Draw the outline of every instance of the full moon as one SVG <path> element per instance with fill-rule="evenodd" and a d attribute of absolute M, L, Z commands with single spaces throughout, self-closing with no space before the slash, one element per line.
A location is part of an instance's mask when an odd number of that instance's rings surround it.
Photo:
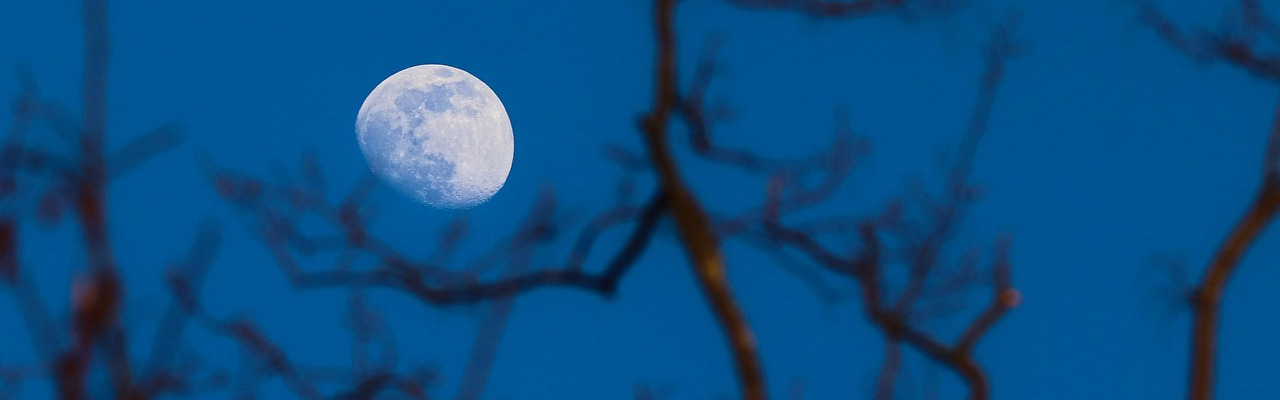
<path fill-rule="evenodd" d="M 430 64 L 411 67 L 395 73 L 378 84 L 364 101 L 357 116 L 356 131 L 361 149 L 372 171 L 391 186 L 421 203 L 437 208 L 458 209 L 470 208 L 487 201 L 503 186 L 511 168 L 514 152 L 512 127 L 504 106 L 491 88 L 468 72 L 447 65 Z"/>

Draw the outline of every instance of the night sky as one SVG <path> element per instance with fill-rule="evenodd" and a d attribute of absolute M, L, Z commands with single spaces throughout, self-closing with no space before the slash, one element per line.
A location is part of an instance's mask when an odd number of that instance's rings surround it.
<path fill-rule="evenodd" d="M 983 193 L 946 249 L 948 261 L 979 250 L 986 268 L 998 238 L 1010 237 L 1014 285 L 1024 298 L 978 345 L 976 353 L 999 399 L 1176 398 L 1186 393 L 1189 313 L 1176 290 L 1179 270 L 1194 281 L 1251 200 L 1261 176 L 1263 151 L 1278 99 L 1273 83 L 1221 62 L 1197 61 L 1169 45 L 1142 23 L 1134 3 L 1121 0 L 1066 2 L 973 1 L 952 12 L 830 20 L 790 11 L 747 10 L 713 0 L 687 0 L 676 9 L 680 82 L 688 85 L 700 55 L 719 44 L 708 102 L 727 105 L 733 117 L 713 127 L 718 143 L 776 157 L 804 157 L 826 149 L 844 116 L 855 137 L 871 145 L 831 200 L 794 218 L 875 216 L 890 200 L 911 198 L 914 188 L 937 191 L 978 96 L 984 50 L 993 29 L 1016 14 L 1012 36 L 1022 52 L 1009 60 L 970 177 Z M 223 233 L 200 297 L 210 315 L 251 319 L 294 360 L 309 365 L 350 366 L 352 333 L 344 327 L 348 290 L 293 288 L 249 216 L 218 196 L 207 168 L 223 168 L 266 180 L 297 175 L 304 157 L 317 159 L 330 201 L 337 202 L 369 172 L 353 132 L 356 114 L 371 89 L 394 72 L 418 64 L 445 64 L 464 69 L 487 83 L 502 100 L 513 124 L 516 154 L 506 186 L 487 202 L 462 213 L 425 207 L 382 184 L 372 191 L 370 233 L 413 257 L 429 257 L 449 222 L 465 215 L 471 229 L 449 267 L 462 269 L 511 235 L 542 193 L 553 190 L 563 232 L 533 255 L 532 269 L 561 263 L 583 223 L 617 203 L 618 183 L 634 177 L 635 201 L 643 201 L 657 184 L 652 171 L 630 172 L 606 155 L 606 147 L 646 154 L 638 118 L 652 105 L 655 47 L 651 1 L 392 1 L 112 2 L 108 7 L 111 50 L 107 143 L 111 149 L 146 131 L 175 122 L 184 133 L 181 145 L 110 181 L 108 218 L 114 253 L 127 289 L 121 321 L 134 338 L 128 345 L 141 361 L 171 297 L 163 276 L 188 251 L 202 226 L 219 225 Z M 673 224 L 667 219 L 613 298 L 567 288 L 538 289 L 515 297 L 482 399 L 619 399 L 647 386 L 673 399 L 720 399 L 739 395 L 728 348 L 697 285 Z M 881 333 L 865 320 L 858 285 L 806 262 L 782 263 L 740 238 L 724 238 L 723 247 L 732 287 L 755 332 L 772 398 L 803 389 L 805 399 L 871 398 L 883 348 Z M 1280 239 L 1271 230 L 1260 237 L 1229 284 L 1222 318 L 1217 393 L 1220 398 L 1266 398 L 1280 396 L 1280 320 L 1275 314 Z M 0 95 L 10 98 L 20 91 L 12 66 L 28 65 L 43 98 L 79 111 L 83 48 L 79 1 L 0 0 Z M 433 306 L 395 291 L 374 289 L 365 298 L 393 332 L 397 370 L 437 370 L 432 398 L 454 397 L 488 305 Z M 72 279 L 87 263 L 78 231 L 69 217 L 56 224 L 23 223 L 23 268 L 64 325 Z M 683 129 L 673 129 L 672 140 L 683 177 L 708 210 L 729 216 L 764 203 L 767 178 L 700 159 L 689 150 Z M 964 398 L 962 380 L 910 351 L 896 390 L 900 398 Z M 12 295 L 0 298 L 0 365 L 31 365 L 36 357 Z M 237 369 L 237 343 L 192 326 L 181 340 L 206 373 Z M 1216 28 L 1230 21 L 1237 4 L 1193 6 L 1164 0 L 1155 5 L 1182 28 Z M 953 338 L 987 301 L 985 286 L 957 298 L 955 315 L 926 319 L 922 325 L 945 338 Z M 598 270 L 622 244 L 627 228 L 604 234 L 585 265 Z M 12 398 L 46 398 L 53 392 L 47 380 L 27 381 Z M 337 255 L 299 256 L 307 270 L 332 268 Z M 288 396 L 278 379 L 260 385 L 261 399 Z M 66 148 L 46 127 L 32 141 L 52 149 Z M 0 126 L 10 127 L 14 112 L 4 110 Z M 327 227 L 315 221 L 300 228 L 320 232 Z M 818 274 L 822 290 L 800 275 Z M 1280 2 L 1262 4 L 1280 16 Z"/>

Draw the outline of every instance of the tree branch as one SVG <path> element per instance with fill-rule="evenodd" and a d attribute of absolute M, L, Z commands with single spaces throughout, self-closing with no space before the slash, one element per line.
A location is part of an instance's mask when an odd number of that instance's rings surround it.
<path fill-rule="evenodd" d="M 1193 315 L 1192 330 L 1192 344 L 1189 389 L 1189 398 L 1196 400 L 1206 400 L 1212 398 L 1216 351 L 1218 323 L 1222 299 L 1228 279 L 1235 270 L 1246 252 L 1275 217 L 1276 213 L 1280 208 L 1280 182 L 1277 178 L 1275 165 L 1263 167 L 1266 171 L 1251 204 L 1217 250 L 1199 284 L 1194 289 L 1191 301 Z M 1278 150 L 1277 130 L 1280 126 L 1280 106 L 1277 108 L 1277 123 L 1273 128 L 1267 146 L 1267 164 L 1274 163 L 1272 159 Z"/>
<path fill-rule="evenodd" d="M 1189 367 L 1188 398 L 1194 400 L 1207 400 L 1213 397 L 1220 312 L 1226 284 L 1245 254 L 1275 217 L 1280 205 L 1280 104 L 1278 103 L 1265 149 L 1261 168 L 1262 176 L 1250 205 L 1217 249 L 1201 279 L 1192 291 L 1190 302 L 1192 313 L 1191 349 Z M 1280 29 L 1255 0 L 1241 0 L 1238 29 L 1216 33 L 1200 30 L 1194 35 L 1186 34 L 1148 2 L 1140 4 L 1140 17 L 1163 40 L 1179 51 L 1199 61 L 1222 60 L 1255 76 L 1280 83 L 1280 55 L 1260 53 L 1256 48 L 1257 40 L 1269 40 L 1273 45 L 1280 44 Z"/>
<path fill-rule="evenodd" d="M 679 103 L 676 78 L 675 0 L 656 0 L 654 13 L 657 42 L 657 61 L 655 67 L 655 90 L 652 107 L 645 118 L 643 127 L 651 162 L 656 168 L 683 245 L 700 287 L 724 333 L 734 359 L 742 398 L 748 400 L 763 400 L 767 395 L 762 368 L 754 337 L 744 315 L 734 299 L 728 282 L 721 250 L 710 221 L 694 196 L 684 185 L 668 143 L 668 128 L 671 117 Z"/>

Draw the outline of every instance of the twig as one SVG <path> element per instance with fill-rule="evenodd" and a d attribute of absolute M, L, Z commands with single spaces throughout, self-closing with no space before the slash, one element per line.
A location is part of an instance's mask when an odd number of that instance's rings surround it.
<path fill-rule="evenodd" d="M 349 201 L 333 207 L 320 201 L 305 201 L 305 210 L 344 232 L 332 246 L 345 251 L 357 251 L 375 258 L 377 264 L 372 268 L 357 270 L 339 268 L 317 271 L 305 271 L 290 251 L 290 247 L 301 247 L 312 251 L 323 248 L 321 243 L 306 237 L 292 228 L 295 223 L 271 207 L 274 202 L 289 203 L 285 200 L 295 188 L 273 186 L 252 178 L 242 177 L 223 171 L 210 171 L 214 187 L 224 199 L 249 212 L 261 222 L 265 240 L 281 269 L 294 285 L 301 288 L 345 287 L 380 287 L 400 290 L 430 304 L 441 305 L 465 304 L 509 297 L 523 292 L 548 287 L 564 287 L 590 291 L 605 297 L 613 296 L 621 280 L 644 252 L 667 206 L 667 197 L 661 189 L 655 191 L 642 207 L 624 206 L 604 213 L 581 230 L 573 248 L 563 264 L 534 270 L 485 282 L 477 282 L 470 276 L 460 276 L 436 265 L 415 262 L 364 231 L 364 223 L 357 211 L 359 205 Z M 599 272 L 588 272 L 582 264 L 593 249 L 597 238 L 607 229 L 634 220 L 630 236 Z M 453 245 L 448 232 L 442 246 L 447 254 Z M 437 254 L 428 260 L 448 259 Z"/>
<path fill-rule="evenodd" d="M 771 182 L 761 224 L 769 238 L 792 248 L 833 272 L 854 279 L 861 287 L 865 315 L 884 333 L 886 345 L 886 353 L 877 387 L 876 398 L 891 398 L 898 357 L 896 347 L 905 343 L 959 375 L 968 384 L 970 400 L 986 399 L 989 395 L 989 385 L 985 374 L 971 354 L 975 346 L 999 319 L 1020 302 L 1020 294 L 1012 286 L 1007 240 L 997 243 L 992 270 L 993 291 L 989 305 L 971 321 L 961 337 L 949 344 L 914 326 L 912 320 L 917 301 L 936 272 L 937 259 L 951 231 L 959 224 L 966 204 L 972 200 L 966 181 L 973 157 L 994 103 L 994 95 L 1002 74 L 1004 63 L 1014 52 L 1008 36 L 1015 20 L 1010 19 L 996 29 L 986 54 L 987 67 L 979 83 L 979 96 L 954 165 L 948 176 L 942 205 L 925 204 L 925 216 L 931 225 L 916 242 L 912 230 L 904 230 L 904 252 L 910 268 L 906 286 L 896 300 L 885 299 L 889 291 L 881 277 L 887 261 L 882 255 L 886 249 L 879 237 L 881 233 L 902 225 L 896 206 L 891 206 L 887 218 L 872 219 L 862 223 L 860 229 L 861 247 L 854 258 L 845 258 L 826 248 L 811 234 L 787 226 L 782 223 L 778 205 L 782 196 L 782 185 L 778 179 Z"/>

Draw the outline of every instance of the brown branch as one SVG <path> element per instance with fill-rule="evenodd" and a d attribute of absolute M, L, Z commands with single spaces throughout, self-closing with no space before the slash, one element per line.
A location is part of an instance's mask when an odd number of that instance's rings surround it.
<path fill-rule="evenodd" d="M 1195 400 L 1206 400 L 1213 397 L 1220 311 L 1226 285 L 1247 251 L 1271 222 L 1280 207 L 1280 108 L 1278 104 L 1263 156 L 1261 180 L 1250 205 L 1217 249 L 1201 279 L 1192 291 L 1190 301 L 1193 316 L 1189 367 L 1188 398 Z M 1280 29 L 1274 21 L 1262 11 L 1261 6 L 1254 0 L 1242 0 L 1239 18 L 1240 26 L 1238 31 L 1212 33 L 1200 29 L 1193 35 L 1186 34 L 1152 5 L 1144 3 L 1140 9 L 1140 17 L 1163 40 L 1179 51 L 1201 61 L 1221 60 L 1238 67 L 1253 75 L 1274 81 L 1280 81 L 1280 54 L 1262 54 L 1255 47 L 1259 37 L 1280 45 Z"/>
<path fill-rule="evenodd" d="M 957 352 L 968 353 L 975 347 L 977 343 L 1005 313 L 1021 303 L 1021 293 L 1012 287 L 1011 273 L 1012 269 L 1008 256 L 1011 244 L 1009 240 L 1005 238 L 997 241 L 994 258 L 992 292 L 989 305 L 970 325 L 958 340 L 954 346 Z"/>
<path fill-rule="evenodd" d="M 73 290 L 72 313 L 72 345 L 61 355 L 53 366 L 53 374 L 60 397 L 67 399 L 77 399 L 86 396 L 85 384 L 95 348 L 103 354 L 108 376 L 116 398 L 132 399 L 141 397 L 134 386 L 125 333 L 118 320 L 120 303 L 123 296 L 122 283 L 115 268 L 107 233 L 105 202 L 106 164 L 103 153 L 107 109 L 106 96 L 107 65 L 109 58 L 109 43 L 106 25 L 107 5 L 105 0 L 87 0 L 83 2 L 84 52 L 85 58 L 82 93 L 82 116 L 79 134 L 78 162 L 66 185 L 71 189 L 72 203 L 77 215 L 89 261 L 89 274 L 81 277 Z M 8 143 L 17 144 L 20 137 Z"/>
<path fill-rule="evenodd" d="M 698 282 L 724 333 L 732 353 L 743 400 L 763 400 L 767 395 L 762 368 L 754 337 L 744 315 L 734 299 L 727 278 L 721 250 L 712 225 L 693 194 L 684 186 L 668 143 L 668 128 L 672 115 L 679 103 L 676 79 L 675 0 L 656 0 L 654 12 L 657 47 L 657 59 L 655 67 L 655 90 L 652 108 L 645 117 L 643 127 L 651 162 L 656 168 L 680 237 Z"/>
<path fill-rule="evenodd" d="M 1212 398 L 1219 316 L 1223 294 L 1228 280 L 1244 255 L 1274 218 L 1280 207 L 1280 182 L 1277 178 L 1275 159 L 1280 143 L 1277 139 L 1280 128 L 1280 106 L 1278 106 L 1276 119 L 1267 146 L 1263 179 L 1251 204 L 1217 250 L 1198 286 L 1194 289 L 1191 301 L 1193 315 L 1192 330 L 1192 346 L 1188 397 L 1194 400 L 1206 400 Z"/>
<path fill-rule="evenodd" d="M 904 312 L 916 302 L 937 262 L 942 247 L 959 224 L 967 206 L 973 199 L 973 189 L 967 182 L 978 146 L 985 133 L 995 102 L 998 86 L 1002 80 L 1005 62 L 1017 53 L 1016 45 L 1012 42 L 1011 32 L 1017 21 L 1016 17 L 1010 16 L 996 28 L 984 52 L 985 68 L 979 82 L 978 98 L 972 109 L 969 122 L 964 133 L 944 188 L 943 203 L 925 211 L 934 213 L 930 219 L 932 227 L 920 243 L 909 247 L 909 257 L 912 261 L 908 285 L 894 307 L 900 312 Z"/>
<path fill-rule="evenodd" d="M 978 397 L 985 397 L 985 378 L 968 354 L 976 341 L 1008 307 L 994 307 L 971 325 L 972 337 L 950 347 L 911 326 L 904 305 L 902 312 L 892 311 L 880 302 L 885 291 L 878 279 L 880 246 L 871 223 L 862 231 L 866 246 L 854 260 L 825 249 L 809 231 L 787 228 L 779 221 L 782 214 L 821 203 L 833 193 L 848 173 L 856 146 L 838 136 L 831 153 L 796 162 L 771 161 L 741 150 L 716 147 L 709 138 L 714 116 L 708 116 L 702 100 L 712 71 L 707 63 L 699 70 L 689 92 L 681 97 L 676 87 L 675 1 L 659 0 L 655 4 L 655 28 L 658 44 L 654 103 L 643 124 L 650 163 L 659 176 L 660 188 L 642 210 L 626 205 L 601 214 L 583 229 L 565 265 L 509 276 L 485 283 L 475 281 L 505 253 L 523 250 L 550 234 L 541 230 L 554 228 L 551 221 L 523 226 L 509 245 L 500 246 L 460 274 L 433 263 L 417 263 L 365 232 L 367 221 L 356 200 L 336 206 L 325 206 L 319 178 L 308 179 L 308 187 L 268 185 L 253 179 L 238 179 L 220 172 L 210 173 L 219 195 L 255 215 L 267 243 L 282 270 L 297 287 L 384 287 L 400 290 L 431 304 L 468 303 L 491 299 L 509 300 L 515 294 L 545 286 L 570 286 L 608 295 L 647 243 L 661 214 L 670 210 L 698 282 L 728 341 L 745 399 L 763 399 L 766 394 L 764 380 L 752 333 L 728 285 L 716 227 L 683 181 L 669 147 L 668 128 L 674 118 L 687 124 L 694 153 L 706 159 L 776 176 L 765 206 L 738 220 L 762 219 L 766 238 L 793 246 L 830 270 L 853 278 L 863 285 L 869 316 L 896 342 L 906 342 L 965 376 Z M 629 240 L 602 274 L 590 274 L 581 270 L 595 237 L 606 228 L 637 219 Z M 906 1 L 866 2 L 771 2 L 733 1 L 739 6 L 796 6 L 814 13 L 818 4 L 831 16 L 857 16 L 904 5 Z M 959 181 L 967 174 L 969 158 L 986 121 L 993 97 L 980 100 L 960 154 Z M 311 252 L 333 248 L 345 252 L 335 268 L 318 272 L 303 271 L 292 251 Z M 316 215 L 341 229 L 337 237 L 308 237 L 297 231 L 300 214 Z M 376 258 L 373 269 L 353 270 L 349 256 L 358 252 Z M 456 246 L 453 234 L 446 234 L 433 261 L 447 260 Z M 935 242 L 942 242 L 957 211 L 943 213 Z M 810 171 L 827 173 L 815 187 L 802 187 L 801 178 Z M 988 71 L 981 94 L 990 94 L 999 80 L 999 72 Z M 929 248 L 917 264 L 931 266 L 939 249 Z M 468 383 L 458 396 L 480 393 Z M 915 294 L 906 297 L 902 304 L 914 303 Z M 488 371 L 482 355 L 479 370 Z M 929 269 L 919 274 L 922 283 Z M 968 199 L 959 193 L 952 199 Z M 990 57 L 1003 61 L 1004 54 Z"/>
<path fill-rule="evenodd" d="M 969 399 L 974 400 L 989 398 L 989 384 L 985 374 L 972 355 L 972 350 L 977 341 L 1005 314 L 1021 301 L 1018 292 L 1010 286 L 1010 280 L 998 278 L 1008 273 L 1007 253 L 998 249 L 995 271 L 997 277 L 992 300 L 987 309 L 970 323 L 963 336 L 953 344 L 948 345 L 912 325 L 906 316 L 891 309 L 883 308 L 878 300 L 882 285 L 874 268 L 870 268 L 858 279 L 864 290 L 864 307 L 869 318 L 883 330 L 890 338 L 903 341 L 935 361 L 947 367 L 959 375 L 969 387 Z M 878 246 L 874 239 L 868 238 L 868 246 Z M 868 235 L 874 235 L 868 227 Z"/>

